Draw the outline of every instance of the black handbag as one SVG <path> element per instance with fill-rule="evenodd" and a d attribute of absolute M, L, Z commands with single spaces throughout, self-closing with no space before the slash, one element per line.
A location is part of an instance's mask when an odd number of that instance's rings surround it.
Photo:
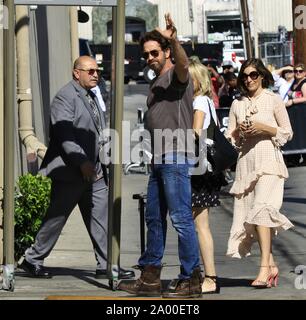
<path fill-rule="evenodd" d="M 233 166 L 237 161 L 238 157 L 238 153 L 234 146 L 229 142 L 216 124 L 212 115 L 211 107 L 209 103 L 209 107 L 211 119 L 210 124 L 207 130 L 207 137 L 213 141 L 213 145 L 207 145 L 207 159 L 211 164 L 214 172 L 220 172 Z"/>

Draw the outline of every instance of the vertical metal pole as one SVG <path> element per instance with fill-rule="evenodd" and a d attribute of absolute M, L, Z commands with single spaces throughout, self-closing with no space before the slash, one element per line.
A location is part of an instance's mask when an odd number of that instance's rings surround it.
<path fill-rule="evenodd" d="M 194 36 L 193 29 L 193 22 L 191 22 L 191 26 L 192 40 L 192 49 L 194 52 L 195 48 Z"/>
<path fill-rule="evenodd" d="M 248 6 L 248 1 L 246 0 L 240 0 L 240 4 L 242 19 L 243 28 L 245 41 L 247 57 L 247 59 L 249 59 L 253 56 L 252 43 L 250 25 L 249 13 Z"/>
<path fill-rule="evenodd" d="M 145 250 L 145 201 L 143 197 L 142 196 L 139 200 L 139 205 L 140 223 L 140 230 L 141 248 L 141 254 L 143 254 Z"/>
<path fill-rule="evenodd" d="M 74 62 L 79 56 L 79 44 L 78 25 L 78 14 L 77 7 L 74 6 L 69 8 L 70 21 L 71 45 L 71 55 L 72 67 Z"/>
<path fill-rule="evenodd" d="M 293 18 L 293 27 L 294 45 L 294 59 L 295 63 L 306 63 L 306 40 L 305 42 L 306 35 L 305 8 L 305 4 L 306 6 L 305 0 L 292 0 Z M 300 8 L 299 10 L 297 9 Z"/>
<path fill-rule="evenodd" d="M 4 1 L 0 0 L 0 14 L 3 14 L 2 20 L 0 16 L 0 199 L 4 198 L 3 197 L 3 161 L 3 153 L 4 155 L 3 146 L 3 126 L 4 122 L 3 115 L 4 105 L 3 78 L 3 59 L 4 51 L 3 53 L 4 48 L 3 43 L 3 29 L 6 28 L 4 16 L 5 16 L 5 9 L 3 6 L 3 2 Z M 1 267 L 0 268 L 0 272 L 2 271 L 3 257 L 3 230 L 4 229 L 0 228 L 0 263 Z M 0 205 L 0 218 L 3 222 L 3 209 Z M 1 274 L 0 277 L 1 279 Z"/>
<path fill-rule="evenodd" d="M 193 27 L 194 17 L 193 13 L 192 0 L 188 0 L 188 6 L 189 16 L 189 20 L 191 23 L 192 45 L 192 49 L 194 52 L 194 38 Z"/>
<path fill-rule="evenodd" d="M 109 228 L 108 245 L 108 275 L 111 275 L 110 280 L 117 280 L 119 275 L 120 257 L 120 243 L 121 221 L 121 190 L 122 156 L 121 152 L 122 146 L 122 129 L 123 109 L 124 87 L 124 61 L 125 39 L 125 0 L 118 0 L 118 4 L 117 7 L 113 7 L 113 22 L 112 45 L 112 87 L 111 120 L 110 127 L 116 131 L 118 139 L 113 145 L 112 154 L 112 158 L 118 160 L 118 162 L 110 165 L 109 188 L 109 205 L 108 224 Z"/>
<path fill-rule="evenodd" d="M 4 218 L 3 222 L 4 228 L 3 232 L 4 234 L 4 250 L 3 283 L 3 289 L 13 291 L 14 289 L 14 179 L 14 169 L 15 133 L 14 129 L 15 97 L 15 47 L 14 43 L 15 37 L 15 12 L 14 1 L 9 0 L 5 0 L 4 4 L 8 9 L 8 29 L 4 30 L 4 106 Z"/>

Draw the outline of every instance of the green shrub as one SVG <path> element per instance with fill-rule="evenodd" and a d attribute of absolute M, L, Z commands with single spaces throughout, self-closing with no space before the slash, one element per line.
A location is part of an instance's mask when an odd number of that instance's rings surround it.
<path fill-rule="evenodd" d="M 25 174 L 27 175 L 20 176 L 18 180 L 14 198 L 15 202 L 15 260 L 18 261 L 23 255 L 25 250 L 33 244 L 36 235 L 41 225 L 42 220 L 50 203 L 51 185 L 51 179 L 40 175 L 34 176 L 30 174 Z"/>

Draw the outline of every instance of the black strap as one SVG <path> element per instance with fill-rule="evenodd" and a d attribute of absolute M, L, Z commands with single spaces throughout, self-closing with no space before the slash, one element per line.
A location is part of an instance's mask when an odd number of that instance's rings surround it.
<path fill-rule="evenodd" d="M 211 110 L 211 106 L 209 100 L 206 101 L 208 101 L 210 116 L 210 123 L 207 129 L 207 138 L 208 138 L 212 140 L 213 140 L 214 136 L 214 131 L 217 126 L 213 117 Z"/>

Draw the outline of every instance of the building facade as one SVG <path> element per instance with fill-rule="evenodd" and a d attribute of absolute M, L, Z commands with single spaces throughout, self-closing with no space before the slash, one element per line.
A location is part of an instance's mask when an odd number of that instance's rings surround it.
<path fill-rule="evenodd" d="M 227 60 L 233 53 L 242 59 L 245 57 L 244 42 L 244 26 L 241 21 L 240 6 L 240 0 L 133 0 L 128 0 L 126 3 L 126 16 L 130 19 L 134 18 L 142 20 L 145 24 L 146 32 L 158 26 L 162 28 L 165 27 L 164 14 L 170 12 L 177 27 L 179 40 L 186 41 L 193 40 L 199 43 L 217 43 L 222 41 L 224 45 L 224 59 Z M 292 0 L 248 0 L 251 34 L 253 41 L 255 56 L 261 56 L 263 43 L 277 40 L 280 27 L 289 32 L 293 31 L 292 10 Z M 111 8 L 91 8 L 81 7 L 90 15 L 90 20 L 86 23 L 79 23 L 79 34 L 80 38 L 85 38 L 97 44 L 105 42 L 110 42 L 111 32 Z M 135 35 L 131 34 L 127 34 L 126 41 L 137 42 Z M 128 25 L 125 31 L 129 32 Z"/>
<path fill-rule="evenodd" d="M 179 35 L 187 38 L 192 36 L 191 22 L 189 20 L 188 5 L 191 1 L 194 17 L 193 30 L 198 42 L 205 42 L 209 41 L 207 22 L 207 17 L 214 16 L 226 17 L 231 15 L 235 17 L 240 15 L 240 0 L 167 0 L 148 0 L 151 2 L 158 5 L 159 26 L 164 26 L 164 13 L 169 11 L 172 15 L 177 27 Z M 292 18 L 292 0 L 248 0 L 252 32 L 252 36 L 256 39 L 260 33 L 274 33 L 278 32 L 278 26 L 284 26 L 288 31 L 292 31 L 293 27 Z"/>

